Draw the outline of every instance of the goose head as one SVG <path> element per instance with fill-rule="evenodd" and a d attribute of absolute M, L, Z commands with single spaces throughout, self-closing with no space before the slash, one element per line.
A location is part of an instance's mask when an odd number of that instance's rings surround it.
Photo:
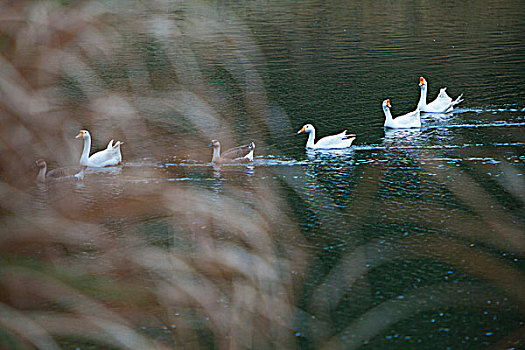
<path fill-rule="evenodd" d="M 385 100 L 384 100 L 382 104 L 384 110 L 385 109 L 390 108 L 391 106 L 390 101 L 391 100 L 387 99 Z"/>
<path fill-rule="evenodd" d="M 88 131 L 86 130 L 80 130 L 79 134 L 74 138 L 81 138 L 85 139 L 90 137 L 90 135 Z"/>
<path fill-rule="evenodd" d="M 305 124 L 297 133 L 299 133 L 297 134 L 305 132 L 308 133 L 314 132 L 315 130 L 313 126 L 314 125 L 309 124 Z"/>
<path fill-rule="evenodd" d="M 422 77 L 420 77 L 420 80 L 419 85 L 422 89 L 426 89 L 427 85 L 427 84 L 426 80 Z"/>
<path fill-rule="evenodd" d="M 209 143 L 208 147 L 213 147 L 215 149 L 220 147 L 220 145 L 219 141 L 215 140 L 211 140 L 210 145 Z"/>
<path fill-rule="evenodd" d="M 42 159 L 38 159 L 35 163 L 38 168 L 43 168 L 47 166 L 46 162 Z"/>

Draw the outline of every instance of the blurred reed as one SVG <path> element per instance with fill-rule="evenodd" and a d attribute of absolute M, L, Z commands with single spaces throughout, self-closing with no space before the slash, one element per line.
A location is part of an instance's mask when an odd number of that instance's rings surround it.
<path fill-rule="evenodd" d="M 203 72 L 202 60 L 212 60 L 219 71 L 224 69 L 241 89 L 237 97 L 253 121 L 268 116 L 264 85 L 251 63 L 259 57 L 249 35 L 232 35 L 220 16 L 225 15 L 203 2 L 193 2 L 181 9 L 176 2 L 118 2 L 78 1 L 63 5 L 58 1 L 21 1 L 0 3 L 0 193 L 1 200 L 0 327 L 0 347 L 13 349 L 105 348 L 134 349 L 194 348 L 293 348 L 294 289 L 289 271 L 303 267 L 304 255 L 296 244 L 300 239 L 298 225 L 285 214 L 275 189 L 262 182 L 253 188 L 251 205 L 242 204 L 239 192 L 233 185 L 223 194 L 166 182 L 144 186 L 115 181 L 107 186 L 95 181 L 85 186 L 65 184 L 35 189 L 35 159 L 44 158 L 52 167 L 77 165 L 81 144 L 73 139 L 80 128 L 92 131 L 95 148 L 101 148 L 111 137 L 125 142 L 124 159 L 209 158 L 208 141 L 215 137 L 227 145 L 243 140 L 233 117 L 237 108 L 225 88 L 214 84 L 209 72 Z M 147 225 L 151 217 L 164 224 L 159 241 L 150 238 Z M 138 177 L 166 178 L 166 174 L 146 166 L 135 171 Z M 250 125 L 250 137 L 265 133 L 264 120 Z"/>

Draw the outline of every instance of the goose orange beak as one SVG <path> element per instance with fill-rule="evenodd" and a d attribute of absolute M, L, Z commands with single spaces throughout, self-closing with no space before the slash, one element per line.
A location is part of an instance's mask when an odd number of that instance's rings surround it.
<path fill-rule="evenodd" d="M 390 101 L 391 100 L 387 99 L 386 104 L 387 107 L 391 107 Z"/>
<path fill-rule="evenodd" d="M 298 134 L 301 133 L 305 132 L 305 127 L 304 126 L 297 132 Z"/>
<path fill-rule="evenodd" d="M 81 138 L 83 135 L 82 131 L 74 138 Z"/>
<path fill-rule="evenodd" d="M 420 77 L 420 80 L 419 85 L 422 86 L 425 84 L 425 79 L 422 77 Z"/>

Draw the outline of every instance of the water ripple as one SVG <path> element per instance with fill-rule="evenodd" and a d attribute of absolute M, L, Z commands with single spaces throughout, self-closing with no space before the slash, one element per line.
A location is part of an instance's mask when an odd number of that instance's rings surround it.
<path fill-rule="evenodd" d="M 501 121 L 497 121 L 492 123 L 478 124 L 460 124 L 444 125 L 446 124 L 439 125 L 435 125 L 431 126 L 431 125 L 424 127 L 424 129 L 430 129 L 453 128 L 480 128 L 503 127 L 516 127 L 525 126 L 525 122 L 513 122 Z"/>

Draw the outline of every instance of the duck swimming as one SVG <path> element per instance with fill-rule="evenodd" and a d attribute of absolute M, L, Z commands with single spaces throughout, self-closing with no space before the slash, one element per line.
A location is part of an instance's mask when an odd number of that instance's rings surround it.
<path fill-rule="evenodd" d="M 35 162 L 37 167 L 40 168 L 35 181 L 42 183 L 69 179 L 82 180 L 84 179 L 85 171 L 86 167 L 81 165 L 80 170 L 77 168 L 60 168 L 54 169 L 48 172 L 47 169 L 47 163 L 42 159 L 40 159 Z"/>
<path fill-rule="evenodd" d="M 216 140 L 212 140 L 208 147 L 213 147 L 212 163 L 218 164 L 229 163 L 252 162 L 253 158 L 255 146 L 254 142 L 249 143 L 251 144 L 236 147 L 227 150 L 221 154 L 220 147 L 220 142 Z"/>

